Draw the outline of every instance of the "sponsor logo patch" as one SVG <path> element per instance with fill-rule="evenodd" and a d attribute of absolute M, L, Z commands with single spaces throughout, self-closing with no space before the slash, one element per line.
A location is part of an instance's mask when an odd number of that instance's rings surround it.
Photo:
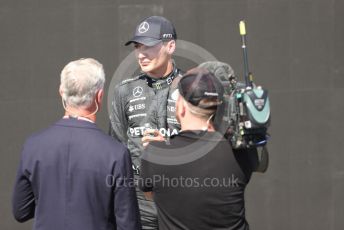
<path fill-rule="evenodd" d="M 172 94 L 171 97 L 172 100 L 176 101 L 178 99 L 179 91 L 177 88 Z"/>
<path fill-rule="evenodd" d="M 132 99 L 129 101 L 130 103 L 141 100 L 145 100 L 147 98 L 145 97 L 141 97 L 139 98 Z"/>
<path fill-rule="evenodd" d="M 133 96 L 136 97 L 140 97 L 141 96 L 143 92 L 143 88 L 139 86 L 138 86 L 134 88 L 133 91 Z"/>
<path fill-rule="evenodd" d="M 130 120 L 137 117 L 145 117 L 146 115 L 146 113 L 141 113 L 143 114 L 137 114 L 129 116 L 128 119 Z"/>
<path fill-rule="evenodd" d="M 145 104 L 141 103 L 143 104 L 130 105 L 128 111 L 131 112 L 138 110 L 142 110 L 145 109 Z"/>
<path fill-rule="evenodd" d="M 173 38 L 173 35 L 171 34 L 163 34 L 162 37 L 165 38 Z"/>
<path fill-rule="evenodd" d="M 176 109 L 174 106 L 167 106 L 167 110 L 170 112 L 175 113 Z"/>
<path fill-rule="evenodd" d="M 141 23 L 138 28 L 138 32 L 141 33 L 146 33 L 149 29 L 149 23 L 145 21 Z"/>

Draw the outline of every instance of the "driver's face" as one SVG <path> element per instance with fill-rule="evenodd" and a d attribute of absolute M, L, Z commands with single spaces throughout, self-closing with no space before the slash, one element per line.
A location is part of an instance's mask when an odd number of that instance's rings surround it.
<path fill-rule="evenodd" d="M 143 72 L 154 75 L 156 73 L 160 73 L 163 68 L 165 68 L 170 59 L 170 55 L 168 54 L 166 44 L 162 42 L 161 42 L 154 46 L 146 46 L 142 44 L 136 42 L 134 46 L 135 50 L 135 54 L 141 69 Z"/>

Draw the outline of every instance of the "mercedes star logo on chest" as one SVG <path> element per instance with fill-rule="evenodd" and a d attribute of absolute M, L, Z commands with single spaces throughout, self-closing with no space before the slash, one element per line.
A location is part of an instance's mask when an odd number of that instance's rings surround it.
<path fill-rule="evenodd" d="M 133 95 L 134 97 L 138 97 L 142 95 L 143 91 L 143 88 L 139 86 L 138 86 L 134 88 L 133 91 Z"/>

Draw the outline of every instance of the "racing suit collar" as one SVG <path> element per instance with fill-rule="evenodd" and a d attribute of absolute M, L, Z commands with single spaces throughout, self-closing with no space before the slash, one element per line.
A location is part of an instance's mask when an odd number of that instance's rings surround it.
<path fill-rule="evenodd" d="M 145 76 L 148 86 L 149 86 L 155 89 L 160 90 L 158 89 L 163 89 L 167 87 L 172 83 L 174 78 L 177 76 L 179 71 L 178 70 L 175 65 L 174 60 L 173 62 L 173 68 L 171 72 L 165 76 L 161 78 L 156 79 L 151 77 L 147 74 L 142 74 Z"/>

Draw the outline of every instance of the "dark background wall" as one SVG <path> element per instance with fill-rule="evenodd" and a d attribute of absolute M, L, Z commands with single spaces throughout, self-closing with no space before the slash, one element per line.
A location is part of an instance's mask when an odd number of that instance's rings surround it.
<path fill-rule="evenodd" d="M 344 108 L 344 1 L 336 0 L 183 0 L 176 1 L 158 0 L 151 1 L 135 0 L 34 0 L 26 1 L 0 0 L 0 112 L 1 116 L 0 125 L 0 230 L 31 229 L 31 223 L 19 224 L 12 219 L 10 202 L 13 182 L 22 144 L 30 133 L 42 129 L 61 117 L 63 112 L 58 94 L 59 74 L 64 65 L 72 60 L 83 57 L 94 57 L 104 65 L 107 76 L 107 87 L 119 63 L 131 50 L 122 45 L 130 37 L 137 22 L 149 15 L 164 15 L 174 23 L 180 38 L 197 44 L 212 53 L 220 60 L 230 63 L 240 76 L 242 72 L 242 58 L 237 25 L 240 19 L 247 19 L 250 66 L 256 77 L 256 81 L 270 90 L 273 117 L 271 130 L 272 138 L 270 145 L 270 167 L 267 173 L 254 175 L 247 189 L 247 218 L 253 230 L 294 229 L 331 230 L 344 228 L 344 153 L 342 149 L 344 124 L 343 120 Z M 98 124 L 102 129 L 107 130 L 107 109 L 106 105 L 100 114 Z M 189 67 L 184 63 L 178 63 L 184 68 Z"/>

